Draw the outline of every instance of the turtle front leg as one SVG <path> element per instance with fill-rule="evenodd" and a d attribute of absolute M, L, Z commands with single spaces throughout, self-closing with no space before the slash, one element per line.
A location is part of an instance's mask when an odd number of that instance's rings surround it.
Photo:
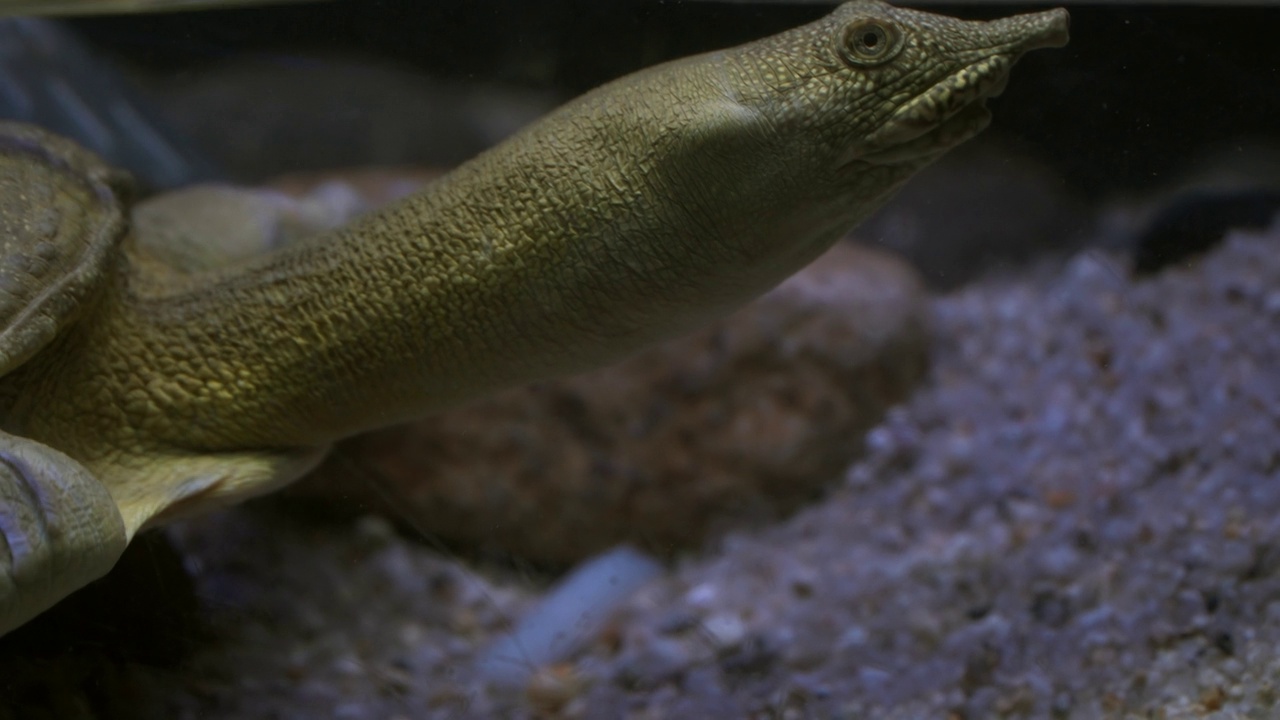
<path fill-rule="evenodd" d="M 105 487 L 79 463 L 64 454 L 35 441 L 0 433 L 0 636 L 16 628 L 82 586 L 106 574 L 122 554 L 127 544 L 126 528 L 116 504 Z"/>

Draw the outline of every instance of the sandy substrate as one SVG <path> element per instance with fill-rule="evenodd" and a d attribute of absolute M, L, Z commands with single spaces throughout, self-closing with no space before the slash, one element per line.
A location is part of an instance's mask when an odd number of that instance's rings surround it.
<path fill-rule="evenodd" d="M 1280 230 L 1267 237 L 1234 236 L 1207 259 L 1139 282 L 1130 282 L 1117 258 L 1086 253 L 1061 266 L 985 281 L 935 302 L 934 368 L 924 386 L 870 435 L 868 452 L 822 502 L 771 528 L 733 535 L 639 590 L 592 639 L 559 663 L 521 667 L 507 687 L 479 659 L 497 638 L 537 603 L 547 580 L 535 574 L 468 565 L 370 516 L 350 525 L 301 518 L 277 498 L 183 525 L 170 532 L 194 578 L 204 631 L 171 640 L 193 649 L 169 667 L 96 659 L 65 687 L 5 695 L 0 717 L 347 718 L 581 717 L 586 718 L 1271 718 L 1280 696 L 1280 319 Z M 51 692 L 81 693 L 55 714 Z"/>

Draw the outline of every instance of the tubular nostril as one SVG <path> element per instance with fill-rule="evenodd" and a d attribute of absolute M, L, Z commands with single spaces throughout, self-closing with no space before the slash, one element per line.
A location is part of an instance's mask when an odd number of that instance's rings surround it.
<path fill-rule="evenodd" d="M 1067 10 L 1060 8 L 1026 16 L 1034 24 L 1039 26 L 1039 31 L 1029 36 L 1021 49 L 1025 51 L 1044 48 L 1062 47 L 1068 43 L 1070 19 Z"/>
<path fill-rule="evenodd" d="M 1069 13 L 1064 9 L 1058 8 L 1051 10 L 1014 16 L 993 21 L 993 34 L 1004 39 L 1010 52 L 1018 54 L 1038 49 L 1060 47 L 1066 45 L 1069 39 Z"/>
<path fill-rule="evenodd" d="M 1048 11 L 1052 16 L 1053 29 L 1051 33 L 1050 43 L 1049 47 L 1060 47 L 1064 46 L 1068 43 L 1069 39 L 1070 17 L 1068 11 L 1062 8 Z"/>

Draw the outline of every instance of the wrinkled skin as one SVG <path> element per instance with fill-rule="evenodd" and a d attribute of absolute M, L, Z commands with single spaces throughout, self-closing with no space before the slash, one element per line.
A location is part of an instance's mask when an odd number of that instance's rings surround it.
<path fill-rule="evenodd" d="M 1009 69 L 1024 51 L 1066 43 L 1067 13 L 1058 10 L 986 22 L 967 22 L 859 0 L 810 25 L 742 46 L 658 65 L 592 91 L 414 195 L 342 229 L 245 261 L 204 260 L 210 267 L 171 267 L 155 238 L 128 236 L 105 266 L 96 300 L 36 356 L 0 380 L 5 445 L 35 457 L 52 447 L 48 462 L 17 470 L 31 486 L 71 465 L 86 470 L 76 478 L 107 488 L 123 528 L 110 536 L 129 539 L 142 527 L 265 492 L 300 476 L 339 437 L 412 418 L 496 388 L 597 366 L 720 315 L 758 296 L 817 256 L 879 206 L 911 175 L 983 129 L 990 118 L 982 102 L 1001 90 Z M 21 580 L 0 587 L 0 631 L 14 627 L 92 574 L 49 590 Z M 102 555 L 91 567 L 109 566 L 121 543 L 74 531 L 43 542 Z M 0 527 L 11 545 L 42 541 L 30 521 L 26 528 Z"/>

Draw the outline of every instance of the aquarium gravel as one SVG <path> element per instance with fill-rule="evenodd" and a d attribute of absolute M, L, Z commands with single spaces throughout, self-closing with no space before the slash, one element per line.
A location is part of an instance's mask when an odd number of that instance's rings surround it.
<path fill-rule="evenodd" d="M 1272 718 L 1280 672 L 1280 267 L 1274 232 L 1270 238 L 1236 236 L 1204 262 L 1132 284 L 1117 258 L 1081 254 L 1059 272 L 985 283 L 936 301 L 936 362 L 930 383 L 869 436 L 870 456 L 850 469 L 844 485 L 823 503 L 771 532 L 733 537 L 719 556 L 688 562 L 673 582 L 652 587 L 620 622 L 619 651 L 598 649 L 580 663 L 605 679 L 586 695 L 587 716 L 628 717 L 616 707 L 646 708 L 638 717 L 1057 718 Z"/>
<path fill-rule="evenodd" d="M 346 531 L 293 521 L 261 506 L 186 525 L 175 532 L 196 568 L 203 598 L 221 609 L 217 641 L 203 648 L 176 678 L 150 678 L 168 713 L 195 718 L 422 718 L 545 717 L 620 718 L 1269 718 L 1280 694 L 1280 274 L 1280 230 L 1267 237 L 1236 235 L 1206 259 L 1133 283 L 1119 257 L 1087 252 L 1061 265 L 984 281 L 935 301 L 935 365 L 925 386 L 869 435 L 869 453 L 824 500 L 770 530 L 737 533 L 640 591 L 593 640 L 562 663 L 532 669 L 530 682 L 517 689 L 486 684 L 476 658 L 539 598 L 538 583 L 514 574 L 471 570 L 369 518 Z"/>
<path fill-rule="evenodd" d="M 1272 718 L 1280 690 L 1280 228 L 1265 236 L 1235 235 L 1205 259 L 1134 282 L 1120 258 L 1091 251 L 1060 264 L 987 279 L 934 301 L 934 366 L 924 386 L 868 436 L 868 453 L 825 498 L 775 527 L 732 534 L 638 591 L 574 650 L 497 682 L 483 660 L 535 608 L 553 618 L 542 575 L 462 562 L 372 515 L 350 525 L 305 518 L 276 497 L 170 529 L 195 579 L 206 630 L 170 641 L 195 648 L 176 668 L 82 657 L 47 675 L 53 715 L 0 706 L 0 718 L 86 717 L 175 718 L 809 718 L 978 720 L 988 718 Z"/>

